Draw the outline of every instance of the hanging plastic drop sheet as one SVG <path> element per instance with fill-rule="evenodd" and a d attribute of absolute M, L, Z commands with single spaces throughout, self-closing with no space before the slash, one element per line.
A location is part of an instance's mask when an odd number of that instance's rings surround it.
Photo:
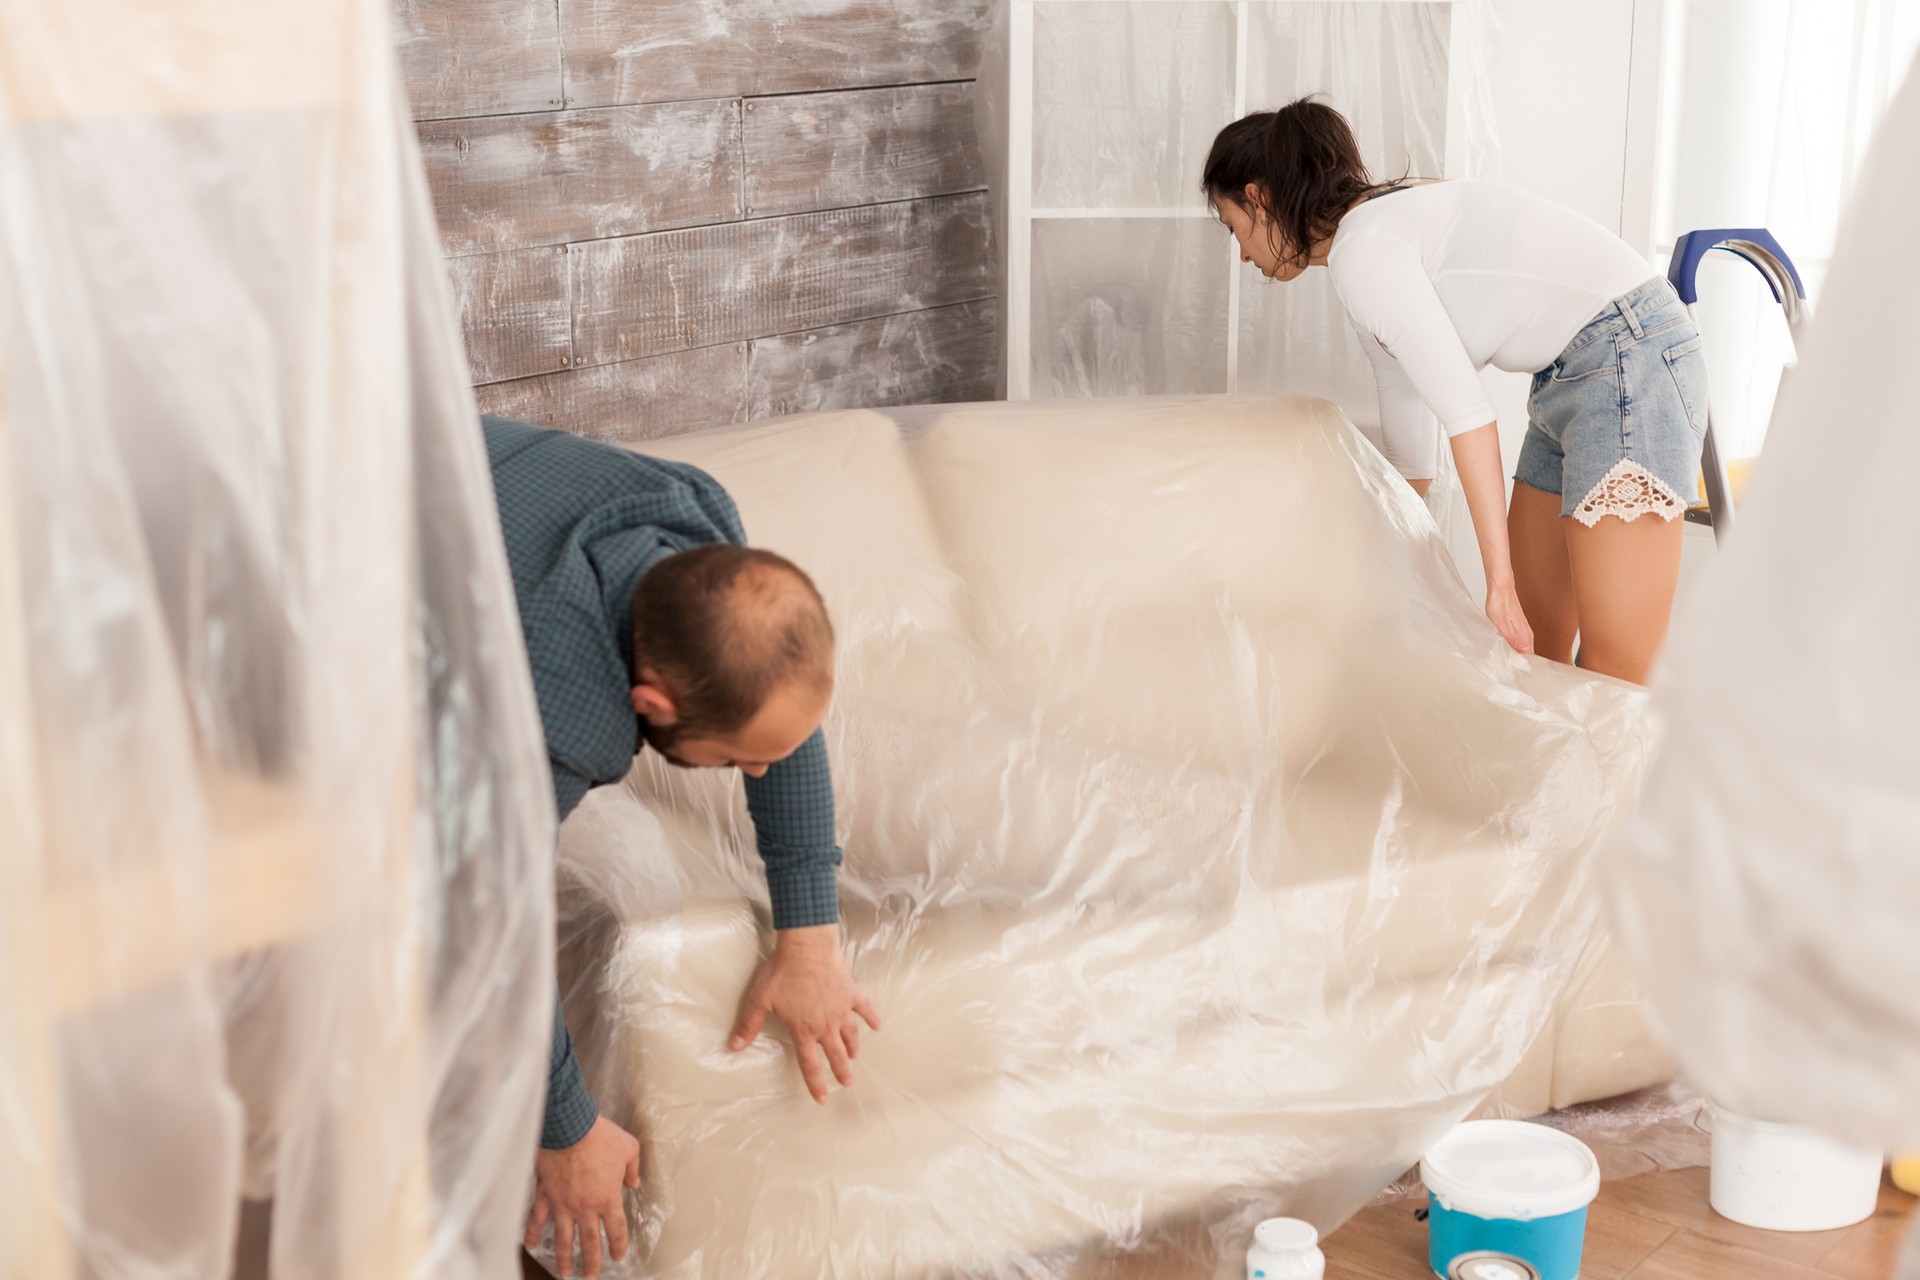
<path fill-rule="evenodd" d="M 591 793 L 562 835 L 561 963 L 570 1021 L 597 1099 L 646 1144 L 636 1274 L 687 1280 L 956 1276 L 1237 1275 L 1254 1222 L 1282 1210 L 1331 1228 L 1406 1169 L 1450 1125 L 1483 1104 L 1525 1115 L 1662 1082 L 1672 1067 L 1599 930 L 1591 859 L 1630 809 L 1654 736 L 1643 691 L 1508 651 L 1462 586 L 1424 507 L 1345 418 L 1326 401 L 1175 398 L 816 414 L 648 443 L 645 451 L 701 465 L 730 489 L 754 542 L 792 555 L 820 584 L 839 631 L 838 688 L 827 727 L 845 855 L 841 895 L 854 972 L 885 1021 L 864 1039 L 854 1086 L 812 1103 L 779 1029 L 738 1055 L 725 1047 L 742 992 L 770 939 L 762 874 L 737 778 L 640 759 L 625 785 Z"/>
<path fill-rule="evenodd" d="M 1814 1123 L 1869 1146 L 1920 1149 L 1920 735 L 1920 680 L 1911 666 L 1911 637 L 1920 632 L 1920 546 L 1908 480 L 1920 467 L 1920 423 L 1906 375 L 1920 337 L 1920 268 L 1911 240 L 1920 216 L 1920 74 L 1911 74 L 1883 123 L 1846 214 L 1825 289 L 1729 541 L 1678 625 L 1655 686 L 1671 728 L 1643 809 L 1610 862 L 1610 895 L 1620 939 L 1670 1026 L 1687 1070 L 1714 1100 L 1740 1114 Z"/>
<path fill-rule="evenodd" d="M 484 458 L 382 0 L 198 0 L 161 6 L 127 0 L 3 0 L 0 20 L 0 824 L 0 1273 L 137 1280 L 228 1275 L 242 1197 L 273 1200 L 272 1275 L 291 1278 L 510 1276 L 545 1081 L 553 807 Z"/>

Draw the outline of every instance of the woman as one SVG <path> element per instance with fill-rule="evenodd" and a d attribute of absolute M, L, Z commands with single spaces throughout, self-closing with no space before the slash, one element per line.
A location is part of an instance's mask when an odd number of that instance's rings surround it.
<path fill-rule="evenodd" d="M 1272 280 L 1292 281 L 1310 266 L 1325 266 L 1377 375 L 1384 453 L 1423 497 L 1435 472 L 1437 418 L 1447 433 L 1486 569 L 1488 618 L 1516 650 L 1571 663 L 1577 634 L 1582 667 L 1643 684 L 1667 631 L 1678 575 L 1684 509 L 1692 501 L 1705 428 L 1706 374 L 1697 329 L 1669 285 L 1617 236 L 1578 214 L 1526 193 L 1473 181 L 1373 183 L 1345 118 L 1328 106 L 1302 99 L 1276 112 L 1254 113 L 1220 131 L 1201 181 L 1210 204 L 1239 242 L 1241 257 Z M 1477 374 L 1486 364 L 1533 374 L 1527 431 L 1517 465 L 1511 507 L 1506 510 L 1495 412 Z"/>

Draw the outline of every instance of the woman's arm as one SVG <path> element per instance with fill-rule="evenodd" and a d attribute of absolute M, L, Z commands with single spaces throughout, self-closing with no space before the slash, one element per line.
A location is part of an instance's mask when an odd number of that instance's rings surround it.
<path fill-rule="evenodd" d="M 1380 427 L 1376 443 L 1385 457 L 1423 498 L 1436 473 L 1439 424 L 1396 360 L 1384 350 L 1372 335 L 1356 321 L 1352 327 L 1374 372 L 1379 405 Z"/>
<path fill-rule="evenodd" d="M 1474 365 L 1414 246 L 1393 236 L 1373 232 L 1345 238 L 1330 262 L 1336 287 L 1355 326 L 1386 359 L 1374 361 L 1377 376 L 1387 362 L 1447 431 L 1483 559 L 1488 586 L 1487 615 L 1506 640 L 1520 653 L 1532 653 L 1532 635 L 1517 598 L 1507 533 L 1506 494 L 1494 409 Z M 1400 468 L 1411 480 L 1433 472 Z"/>
<path fill-rule="evenodd" d="M 1496 422 L 1451 437 L 1451 449 L 1476 534 L 1487 583 L 1486 614 L 1514 650 L 1526 655 L 1533 652 L 1532 632 L 1517 597 L 1506 520 L 1506 493 Z"/>

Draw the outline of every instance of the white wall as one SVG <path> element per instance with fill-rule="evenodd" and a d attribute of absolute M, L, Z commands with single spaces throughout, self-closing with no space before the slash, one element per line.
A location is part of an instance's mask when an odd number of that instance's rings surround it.
<path fill-rule="evenodd" d="M 1666 38 L 1667 0 L 1584 0 L 1578 4 L 1520 0 L 1493 0 L 1501 30 L 1490 52 L 1491 97 L 1502 152 L 1501 181 L 1562 203 L 1618 233 L 1645 254 L 1654 248 L 1652 190 L 1657 161 L 1660 68 L 1653 65 Z M 1528 376 L 1489 369 L 1483 373 L 1498 412 L 1505 465 L 1510 477 L 1527 427 Z M 1704 526 L 1687 526 L 1680 595 L 1688 596 L 1712 556 L 1712 536 Z M 1485 587 L 1470 529 L 1450 531 L 1454 554 L 1470 587 L 1478 593 Z M 1649 276 L 1665 273 L 1665 260 L 1648 257 Z"/>
<path fill-rule="evenodd" d="M 1629 79 L 1635 0 L 1582 0 L 1578 5 L 1527 0 L 1494 0 L 1501 29 L 1491 53 L 1492 103 L 1501 143 L 1505 181 L 1567 205 L 1619 232 L 1626 145 Z"/>
<path fill-rule="evenodd" d="M 1499 27 L 1489 53 L 1491 102 L 1501 153 L 1499 180 L 1575 209 L 1617 233 L 1622 232 L 1623 193 L 1628 160 L 1629 92 L 1636 0 L 1581 0 L 1580 4 L 1519 0 L 1492 0 Z M 1527 427 L 1526 400 L 1530 378 L 1489 368 L 1482 374 L 1498 411 L 1505 470 L 1510 477 Z M 1484 580 L 1471 530 L 1462 514 L 1443 520 L 1456 561 L 1476 596 L 1483 590 Z"/>
<path fill-rule="evenodd" d="M 1495 120 L 1500 136 L 1503 181 L 1581 212 L 1616 233 L 1620 232 L 1627 151 L 1628 96 L 1635 0 L 1583 0 L 1578 4 L 1544 4 L 1537 0 L 1496 0 L 1495 7 L 1502 29 L 1489 66 Z M 1529 378 L 1491 369 L 1486 374 L 1500 417 L 1502 442 L 1509 475 L 1527 425 L 1525 402 Z"/>

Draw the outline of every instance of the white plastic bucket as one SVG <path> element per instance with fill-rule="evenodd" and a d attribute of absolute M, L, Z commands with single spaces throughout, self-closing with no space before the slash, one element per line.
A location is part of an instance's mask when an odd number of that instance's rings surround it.
<path fill-rule="evenodd" d="M 1729 1112 L 1715 1105 L 1712 1109 L 1710 1204 L 1719 1215 L 1745 1225 L 1779 1231 L 1824 1231 L 1850 1226 L 1871 1216 L 1876 1209 L 1884 1153 L 1838 1142 L 1807 1126 L 1755 1120 Z"/>

